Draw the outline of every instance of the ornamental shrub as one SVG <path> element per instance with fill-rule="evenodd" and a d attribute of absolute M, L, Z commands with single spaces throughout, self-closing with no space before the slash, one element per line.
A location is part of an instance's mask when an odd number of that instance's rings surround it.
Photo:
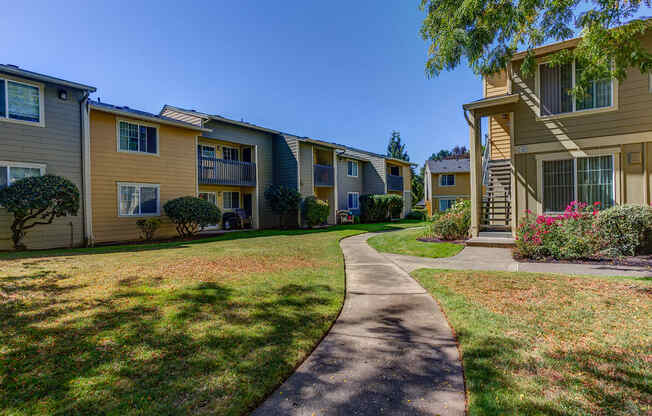
<path fill-rule="evenodd" d="M 161 225 L 161 219 L 154 217 L 149 217 L 151 218 L 141 219 L 136 222 L 136 224 L 140 230 L 142 239 L 150 242 L 152 240 L 156 231 Z"/>
<path fill-rule="evenodd" d="M 403 197 L 398 195 L 392 194 L 385 195 L 388 200 L 388 204 L 389 218 L 393 219 L 394 218 L 400 218 L 404 203 Z"/>
<path fill-rule="evenodd" d="M 468 238 L 470 229 L 471 217 L 471 205 L 469 200 L 460 200 L 453 205 L 449 210 L 439 216 L 427 226 L 426 235 L 430 237 L 434 237 L 446 240 L 459 240 Z"/>
<path fill-rule="evenodd" d="M 296 220 L 302 197 L 300 193 L 295 189 L 280 185 L 270 185 L 265 191 L 264 195 L 269 204 L 272 211 L 279 216 L 279 225 L 284 229 L 288 218 L 292 219 L 292 224 L 296 225 Z"/>
<path fill-rule="evenodd" d="M 66 178 L 53 175 L 23 178 L 7 187 L 0 189 L 0 205 L 13 215 L 13 221 L 10 227 L 12 235 L 12 241 L 15 249 L 26 249 L 22 241 L 28 230 L 38 225 L 44 225 L 51 224 L 55 218 L 70 215 L 76 215 L 80 205 L 80 194 L 76 185 Z"/>
<path fill-rule="evenodd" d="M 367 195 L 361 195 L 359 198 L 361 217 L 361 221 L 365 223 L 386 221 L 388 219 L 389 207 L 389 201 L 386 195 L 380 195 L 371 194 Z"/>
<path fill-rule="evenodd" d="M 548 216 L 544 215 L 536 216 L 526 210 L 526 216 L 517 229 L 515 242 L 517 251 L 520 255 L 526 258 L 535 258 L 552 257 L 556 259 L 579 259 L 588 258 L 594 255 L 599 251 L 602 244 L 598 230 L 597 222 L 599 203 L 595 203 L 592 207 L 582 202 L 572 201 L 566 208 L 562 215 Z"/>
<path fill-rule="evenodd" d="M 316 198 L 315 196 L 310 196 L 305 198 L 302 205 L 303 216 L 305 221 L 309 227 L 313 227 L 324 223 L 327 221 L 329 213 L 329 206 L 326 202 Z"/>
<path fill-rule="evenodd" d="M 196 197 L 188 196 L 173 199 L 165 203 L 164 210 L 166 214 L 175 225 L 177 233 L 182 237 L 188 237 L 194 235 L 205 227 L 211 224 L 218 224 L 220 221 L 220 210 L 211 202 Z"/>
<path fill-rule="evenodd" d="M 420 220 L 422 221 L 426 219 L 426 214 L 424 210 L 420 209 L 414 209 L 406 214 L 406 219 L 415 220 Z"/>
<path fill-rule="evenodd" d="M 622 205 L 618 206 L 614 206 L 600 213 L 597 219 L 597 227 L 601 238 L 604 243 L 605 253 L 612 256 L 631 256 L 639 254 L 649 253 L 652 249 L 652 207 L 648 206 L 634 205 Z"/>

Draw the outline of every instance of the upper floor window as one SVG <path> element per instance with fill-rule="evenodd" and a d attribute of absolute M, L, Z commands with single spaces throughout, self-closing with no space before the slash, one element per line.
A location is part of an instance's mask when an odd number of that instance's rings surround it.
<path fill-rule="evenodd" d="M 440 186 L 454 186 L 455 184 L 455 175 L 453 174 L 446 174 L 444 175 L 440 175 Z"/>
<path fill-rule="evenodd" d="M 544 116 L 610 107 L 613 103 L 613 80 L 607 79 L 591 81 L 585 91 L 585 95 L 581 97 L 576 97 L 569 95 L 568 91 L 576 86 L 576 80 L 580 78 L 582 71 L 581 66 L 573 62 L 568 64 L 552 67 L 545 63 L 539 64 L 539 84 L 540 108 L 540 115 Z"/>
<path fill-rule="evenodd" d="M 119 136 L 118 147 L 119 151 L 128 152 L 146 153 L 151 154 L 158 154 L 158 132 L 157 128 L 152 126 L 133 123 L 125 121 L 119 121 Z"/>
<path fill-rule="evenodd" d="M 41 176 L 45 173 L 45 165 L 39 164 L 0 161 L 0 188 L 3 188 L 12 184 L 18 180 L 28 177 Z"/>
<path fill-rule="evenodd" d="M 396 166 L 390 166 L 390 175 L 395 176 L 400 176 L 400 167 Z"/>
<path fill-rule="evenodd" d="M 0 117 L 5 119 L 22 123 L 43 125 L 43 87 L 39 85 L 0 78 Z"/>
<path fill-rule="evenodd" d="M 358 177 L 358 162 L 349 160 L 348 162 L 347 160 L 347 175 L 351 177 Z"/>
<path fill-rule="evenodd" d="M 207 158 L 214 159 L 216 156 L 215 147 L 207 145 L 200 145 L 202 144 L 198 145 L 198 154 L 203 158 Z"/>
<path fill-rule="evenodd" d="M 238 161 L 239 159 L 239 150 L 240 149 L 223 146 L 222 148 L 223 158 L 225 160 L 229 160 Z"/>

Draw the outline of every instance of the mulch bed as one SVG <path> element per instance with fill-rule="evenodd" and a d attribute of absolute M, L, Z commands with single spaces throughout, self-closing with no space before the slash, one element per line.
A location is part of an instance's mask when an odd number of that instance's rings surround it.
<path fill-rule="evenodd" d="M 444 240 L 436 238 L 426 237 L 418 237 L 417 240 L 422 242 L 433 243 L 445 243 L 458 244 L 462 244 L 462 245 L 466 243 L 466 240 Z"/>
<path fill-rule="evenodd" d="M 517 261 L 521 262 L 538 263 L 550 263 L 577 264 L 614 265 L 636 267 L 642 267 L 652 269 L 652 255 L 643 255 L 619 258 L 609 258 L 601 257 L 573 260 L 558 260 L 550 257 L 539 259 L 528 259 L 521 256 L 518 253 L 514 252 L 513 258 Z"/>

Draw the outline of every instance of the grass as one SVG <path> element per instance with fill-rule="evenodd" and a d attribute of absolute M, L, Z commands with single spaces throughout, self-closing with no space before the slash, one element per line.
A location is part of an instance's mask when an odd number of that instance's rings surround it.
<path fill-rule="evenodd" d="M 390 253 L 433 258 L 449 257 L 457 254 L 463 249 L 463 245 L 448 243 L 435 243 L 418 241 L 417 238 L 422 234 L 422 228 L 418 228 L 377 235 L 372 237 L 368 240 L 368 244 L 378 251 Z"/>
<path fill-rule="evenodd" d="M 412 274 L 440 303 L 457 335 L 461 347 L 471 415 L 649 415 L 652 411 L 652 286 L 648 279 L 573 277 L 521 273 L 419 270 Z"/>
<path fill-rule="evenodd" d="M 269 394 L 311 350 L 333 322 L 343 302 L 344 288 L 343 258 L 338 243 L 341 238 L 364 232 L 412 225 L 408 224 L 340 226 L 322 230 L 266 231 L 228 234 L 200 241 L 0 254 L 0 415 L 39 414 L 198 414 L 243 415 Z"/>

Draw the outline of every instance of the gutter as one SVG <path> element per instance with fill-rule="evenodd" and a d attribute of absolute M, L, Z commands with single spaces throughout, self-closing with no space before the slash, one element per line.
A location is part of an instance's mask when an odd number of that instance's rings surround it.
<path fill-rule="evenodd" d="M 80 101 L 81 123 L 82 151 L 82 206 L 84 229 L 84 237 L 86 246 L 93 246 L 95 242 L 92 227 L 91 185 L 91 167 L 90 144 L 90 120 L 89 92 L 85 91 Z"/>

